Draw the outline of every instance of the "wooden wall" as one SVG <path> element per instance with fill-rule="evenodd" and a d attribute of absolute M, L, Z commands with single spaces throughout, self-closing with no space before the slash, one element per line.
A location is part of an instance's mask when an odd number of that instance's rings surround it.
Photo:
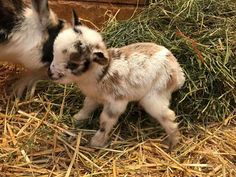
<path fill-rule="evenodd" d="M 118 20 L 125 20 L 130 18 L 136 12 L 140 11 L 145 5 L 147 1 L 148 0 L 49 0 L 50 7 L 61 17 L 66 19 L 69 20 L 71 19 L 71 10 L 74 9 L 77 11 L 79 16 L 82 20 L 82 22 L 84 22 L 91 27 L 98 28 L 102 27 L 105 21 L 107 21 L 109 17 L 116 14 L 118 16 L 116 16 Z"/>

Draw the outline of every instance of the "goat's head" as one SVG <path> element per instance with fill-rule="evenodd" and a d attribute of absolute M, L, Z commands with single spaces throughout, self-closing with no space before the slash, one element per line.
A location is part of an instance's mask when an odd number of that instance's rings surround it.
<path fill-rule="evenodd" d="M 56 39 L 54 47 L 54 57 L 53 61 L 50 66 L 49 75 L 52 79 L 56 80 L 61 83 L 65 83 L 72 82 L 72 77 L 79 77 L 88 71 L 95 66 L 108 65 L 109 59 L 107 51 L 106 46 L 100 34 L 94 30 L 91 29 L 81 24 L 74 10 L 72 16 L 72 24 L 73 24 L 72 28 L 67 29 L 60 33 Z"/>

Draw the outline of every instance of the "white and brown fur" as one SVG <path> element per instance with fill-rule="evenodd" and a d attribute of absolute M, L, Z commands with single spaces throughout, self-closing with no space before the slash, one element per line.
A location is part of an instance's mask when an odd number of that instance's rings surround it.
<path fill-rule="evenodd" d="M 164 47 L 151 43 L 137 43 L 119 48 L 113 48 L 107 49 L 100 34 L 95 31 L 83 26 L 75 26 L 74 29 L 68 29 L 61 33 L 56 39 L 54 49 L 54 58 L 50 68 L 49 74 L 51 78 L 60 83 L 75 83 L 86 96 L 83 107 L 74 117 L 77 120 L 83 120 L 89 118 L 91 112 L 95 110 L 99 105 L 103 105 L 103 110 L 100 116 L 100 128 L 93 137 L 90 142 L 92 146 L 104 146 L 108 140 L 109 134 L 116 123 L 120 115 L 125 111 L 127 104 L 131 101 L 138 101 L 145 110 L 162 125 L 168 135 L 169 140 L 171 145 L 175 145 L 178 141 L 179 137 L 178 125 L 175 122 L 175 113 L 169 107 L 172 92 L 176 91 L 184 84 L 185 78 L 182 70 L 176 59 L 170 51 Z"/>
<path fill-rule="evenodd" d="M 31 87 L 37 80 L 41 79 L 46 78 L 47 74 L 47 69 L 53 58 L 53 47 L 54 41 L 57 35 L 64 29 L 69 25 L 63 20 L 59 20 L 54 12 L 49 8 L 47 0 L 31 0 L 32 7 L 28 7 L 22 0 L 0 0 L 0 61 L 8 62 L 21 65 L 26 68 L 27 71 L 22 78 L 18 82 L 16 90 L 17 90 L 17 96 L 20 97 L 27 86 Z"/>

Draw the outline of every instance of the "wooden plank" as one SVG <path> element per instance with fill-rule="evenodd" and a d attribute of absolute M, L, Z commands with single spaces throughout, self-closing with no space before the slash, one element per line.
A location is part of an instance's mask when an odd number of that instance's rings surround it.
<path fill-rule="evenodd" d="M 67 2 L 71 1 L 74 2 L 72 1 L 77 2 L 85 2 L 100 3 L 116 4 L 124 4 L 135 5 L 139 4 L 137 5 L 144 5 L 148 4 L 149 0 L 49 0 L 52 1 L 62 1 Z"/>
<path fill-rule="evenodd" d="M 79 16 L 82 20 L 82 22 L 90 27 L 95 28 L 99 28 L 103 27 L 104 23 L 108 20 L 110 16 L 116 15 L 116 19 L 119 20 L 126 20 L 130 18 L 135 14 L 141 11 L 143 7 L 142 5 L 137 7 L 136 5 L 128 4 L 120 4 L 102 3 L 98 3 L 92 2 L 93 0 L 84 0 L 85 1 L 79 0 L 49 0 L 49 5 L 56 13 L 59 17 L 68 20 L 70 23 L 71 19 L 71 15 L 72 9 L 75 9 L 78 13 Z M 30 0 L 23 0 L 27 3 L 30 4 Z M 110 0 L 94 0 L 94 1 L 105 1 L 110 1 Z M 122 2 L 126 0 L 112 0 L 111 0 L 112 1 L 120 1 Z M 128 1 L 130 2 L 134 0 L 127 0 Z"/>
<path fill-rule="evenodd" d="M 136 8 L 136 6 L 127 6 L 116 4 L 117 5 L 102 4 L 98 4 L 86 2 L 68 1 L 50 1 L 50 6 L 58 15 L 60 17 L 68 20 L 71 21 L 71 13 L 72 9 L 75 9 L 78 13 L 79 16 L 85 24 L 91 27 L 97 27 L 99 28 L 103 26 L 105 21 L 107 21 L 109 17 L 109 15 L 115 15 L 116 13 L 116 18 L 119 20 L 124 20 L 128 19 L 141 10 L 143 8 Z"/>

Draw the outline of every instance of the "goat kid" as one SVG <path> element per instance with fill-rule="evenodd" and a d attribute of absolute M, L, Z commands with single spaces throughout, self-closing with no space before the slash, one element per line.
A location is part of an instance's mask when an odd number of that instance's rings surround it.
<path fill-rule="evenodd" d="M 51 10 L 49 8 L 47 0 L 31 0 L 32 6 L 31 8 L 27 7 L 22 0 L 0 0 L 0 61 L 8 62 L 21 65 L 25 67 L 27 71 L 23 77 L 17 82 L 15 90 L 18 98 L 22 95 L 24 90 L 28 87 L 28 89 L 32 88 L 37 80 L 47 78 L 47 69 L 53 58 L 53 47 L 54 41 L 58 34 L 64 29 L 68 26 L 66 22 L 57 18 L 56 14 Z"/>
<path fill-rule="evenodd" d="M 176 59 L 170 51 L 164 47 L 153 43 L 137 43 L 119 48 L 113 48 L 107 49 L 99 33 L 82 25 L 75 25 L 75 26 L 60 33 L 56 39 L 54 47 L 54 58 L 50 66 L 49 75 L 52 79 L 59 83 L 75 83 L 86 96 L 83 107 L 74 117 L 77 120 L 83 120 L 89 118 L 91 112 L 95 110 L 99 105 L 103 105 L 103 110 L 100 116 L 100 128 L 92 138 L 90 142 L 91 146 L 104 146 L 109 138 L 109 134 L 116 123 L 119 117 L 125 110 L 129 101 L 138 101 L 143 108 L 164 127 L 169 139 L 170 147 L 174 146 L 178 142 L 179 136 L 178 126 L 175 122 L 175 113 L 169 107 L 172 92 L 182 87 L 184 83 L 185 79 L 182 69 Z M 75 17 L 75 24 L 79 24 Z"/>

